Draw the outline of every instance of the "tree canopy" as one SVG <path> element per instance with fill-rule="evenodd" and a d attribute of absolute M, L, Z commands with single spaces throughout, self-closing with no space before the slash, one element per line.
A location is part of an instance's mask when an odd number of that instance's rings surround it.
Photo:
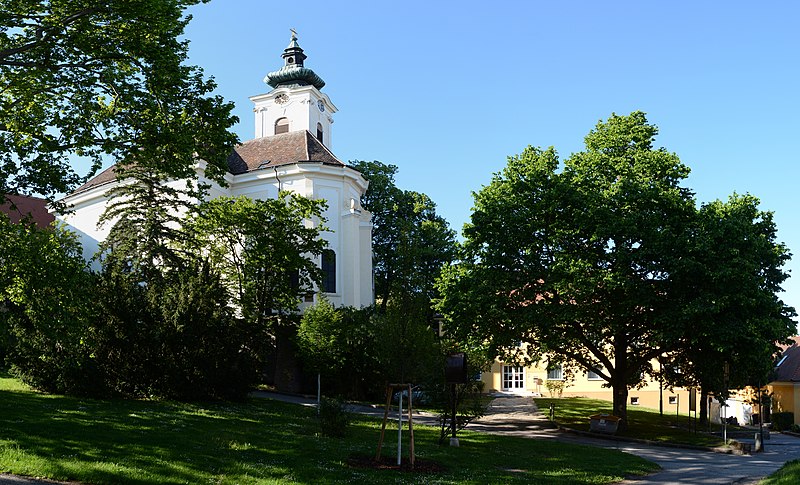
<path fill-rule="evenodd" d="M 362 199 L 362 206 L 371 212 L 373 225 L 373 259 L 376 299 L 384 310 L 395 292 L 406 292 L 422 295 L 430 300 L 435 293 L 434 282 L 442 265 L 452 260 L 455 253 L 455 232 L 449 228 L 447 221 L 436 213 L 436 205 L 426 194 L 400 189 L 395 185 L 396 166 L 376 161 L 357 161 L 350 164 L 369 181 L 369 187 Z"/>
<path fill-rule="evenodd" d="M 442 296 L 437 306 L 453 322 L 451 326 L 459 340 L 468 340 L 486 346 L 496 354 L 526 349 L 530 359 L 549 358 L 572 367 L 594 371 L 613 388 L 614 413 L 625 419 L 628 387 L 640 384 L 644 375 L 656 372 L 651 363 L 654 359 L 674 353 L 685 340 L 692 323 L 686 273 L 690 262 L 707 254 L 696 247 L 698 214 L 692 192 L 681 184 L 690 171 L 675 154 L 652 146 L 658 129 L 639 111 L 626 116 L 613 115 L 600 123 L 585 137 L 585 150 L 569 157 L 561 164 L 554 149 L 527 148 L 520 156 L 509 157 L 507 168 L 494 176 L 491 183 L 476 193 L 471 222 L 465 226 L 460 262 L 444 269 L 439 285 Z M 785 258 L 751 253 L 750 257 L 775 276 L 770 284 L 754 289 L 779 309 L 784 307 L 776 297 Z M 708 260 L 703 277 L 713 278 L 725 269 Z M 786 249 L 766 237 L 763 243 L 778 255 Z M 757 326 L 760 316 L 751 312 L 742 316 Z M 776 335 L 763 336 L 748 334 L 753 339 L 767 339 Z M 786 323 L 780 313 L 772 316 Z"/>
<path fill-rule="evenodd" d="M 215 86 L 197 67 L 184 65 L 189 42 L 180 38 L 190 17 L 183 14 L 186 7 L 208 0 L 115 0 L 97 3 L 80 0 L 0 0 L 0 193 L 41 194 L 49 198 L 70 191 L 98 169 L 107 155 L 117 162 L 117 172 L 121 177 L 131 164 L 148 164 L 172 178 L 190 178 L 197 157 L 208 162 L 207 175 L 220 180 L 226 169 L 225 160 L 237 138 L 227 130 L 236 120 L 231 114 L 232 105 L 211 94 Z M 72 166 L 81 158 L 93 166 L 88 174 L 77 173 Z"/>

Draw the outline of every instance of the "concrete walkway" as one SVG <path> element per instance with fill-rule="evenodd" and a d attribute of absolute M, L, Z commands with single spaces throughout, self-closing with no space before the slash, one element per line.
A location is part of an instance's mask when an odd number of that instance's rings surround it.
<path fill-rule="evenodd" d="M 663 470 L 648 476 L 624 481 L 623 484 L 751 484 L 779 469 L 787 461 L 800 458 L 800 439 L 778 433 L 771 433 L 769 440 L 765 441 L 765 452 L 751 455 L 736 455 L 608 440 L 558 431 L 552 424 L 536 407 L 531 397 L 501 396 L 492 402 L 486 416 L 469 425 L 467 429 L 483 432 L 505 434 L 542 439 L 554 439 L 560 441 L 615 449 L 642 457 L 659 464 Z"/>

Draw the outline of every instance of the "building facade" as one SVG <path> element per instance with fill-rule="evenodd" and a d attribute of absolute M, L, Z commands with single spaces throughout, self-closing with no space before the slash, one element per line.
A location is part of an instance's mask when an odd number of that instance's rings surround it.
<path fill-rule="evenodd" d="M 328 206 L 324 214 L 328 230 L 320 236 L 328 242 L 328 248 L 317 263 L 333 276 L 327 279 L 325 297 L 335 305 L 366 306 L 373 303 L 372 257 L 372 226 L 370 213 L 361 208 L 360 201 L 368 185 L 360 173 L 338 160 L 331 150 L 333 116 L 338 110 L 328 96 L 320 91 L 325 83 L 315 72 L 304 65 L 306 57 L 293 31 L 289 46 L 283 52 L 283 67 L 266 75 L 264 80 L 272 89 L 267 93 L 251 97 L 254 107 L 255 138 L 236 147 L 228 159 L 227 187 L 223 187 L 204 178 L 205 163 L 199 159 L 196 169 L 200 180 L 211 186 L 207 197 L 211 199 L 222 196 L 245 196 L 255 199 L 276 198 L 280 190 L 287 190 L 309 198 L 325 200 Z M 109 201 L 107 193 L 117 182 L 113 165 L 62 200 L 73 212 L 56 216 L 80 237 L 87 259 L 96 253 L 99 245 L 107 236 L 113 222 L 99 227 L 98 222 Z"/>

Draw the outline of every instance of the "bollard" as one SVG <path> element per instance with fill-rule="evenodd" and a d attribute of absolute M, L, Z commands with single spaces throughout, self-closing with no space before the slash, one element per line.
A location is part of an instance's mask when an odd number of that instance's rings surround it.
<path fill-rule="evenodd" d="M 554 421 L 555 410 L 555 406 L 552 402 L 549 406 L 549 417 L 551 421 Z"/>
<path fill-rule="evenodd" d="M 762 440 L 761 435 L 760 433 L 755 433 L 755 439 L 754 452 L 758 453 L 763 451 L 763 444 Z"/>

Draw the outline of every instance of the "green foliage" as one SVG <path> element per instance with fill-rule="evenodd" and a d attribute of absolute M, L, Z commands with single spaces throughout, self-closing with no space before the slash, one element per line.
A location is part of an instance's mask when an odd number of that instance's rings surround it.
<path fill-rule="evenodd" d="M 549 379 L 545 381 L 545 386 L 549 393 L 552 398 L 561 398 L 563 391 L 565 387 L 565 382 L 561 380 L 553 380 Z"/>
<path fill-rule="evenodd" d="M 771 414 L 771 418 L 772 428 L 777 431 L 783 431 L 790 430 L 794 423 L 794 412 L 776 412 Z"/>
<path fill-rule="evenodd" d="M 442 351 L 436 331 L 432 327 L 434 314 L 430 302 L 436 295 L 435 280 L 442 266 L 452 261 L 455 254 L 455 234 L 444 219 L 436 213 L 436 206 L 427 195 L 416 192 L 403 190 L 394 185 L 397 167 L 377 161 L 370 162 L 358 161 L 350 163 L 370 182 L 369 188 L 362 198 L 362 206 L 371 212 L 373 217 L 373 259 L 377 312 L 374 317 L 375 359 L 382 378 L 386 381 L 419 384 L 431 391 L 441 385 Z"/>
<path fill-rule="evenodd" d="M 439 393 L 431 392 L 430 388 L 426 392 L 433 397 L 434 404 L 438 405 L 440 428 L 439 444 L 443 445 L 452 434 L 452 415 L 453 399 L 455 399 L 456 409 L 456 431 L 464 430 L 468 424 L 485 415 L 488 406 L 492 399 L 483 393 L 484 385 L 482 381 L 470 379 L 467 383 L 442 385 L 438 387 Z"/>
<path fill-rule="evenodd" d="M 319 413 L 318 417 L 320 426 L 321 434 L 328 437 L 341 438 L 346 435 L 348 426 L 352 418 L 351 414 L 347 409 L 347 403 L 340 399 L 323 397 L 320 402 Z"/>
<path fill-rule="evenodd" d="M 705 393 L 726 396 L 729 389 L 763 385 L 769 382 L 775 358 L 780 350 L 777 345 L 795 333 L 794 310 L 786 306 L 777 296 L 789 274 L 781 268 L 789 261 L 790 254 L 785 245 L 777 242 L 777 232 L 772 213 L 760 211 L 758 199 L 752 196 L 734 194 L 725 202 L 718 200 L 702 205 L 698 212 L 690 246 L 680 270 L 674 278 L 681 281 L 685 294 L 679 295 L 691 330 L 680 337 L 682 341 L 670 361 L 684 370 L 681 376 L 671 376 L 668 382 L 701 387 Z M 729 370 L 727 380 L 721 371 L 727 363 Z"/>
<path fill-rule="evenodd" d="M 421 294 L 430 299 L 435 295 L 434 282 L 442 265 L 453 260 L 455 249 L 455 234 L 444 219 L 436 213 L 435 203 L 425 194 L 400 189 L 395 184 L 394 178 L 398 167 L 377 161 L 369 162 L 357 161 L 350 164 L 369 181 L 369 187 L 361 202 L 363 207 L 371 212 L 373 225 L 373 259 L 376 298 L 384 311 L 395 292 Z"/>
<path fill-rule="evenodd" d="M 681 184 L 690 171 L 673 153 L 652 146 L 657 130 L 640 111 L 626 116 L 613 115 L 585 136 L 586 149 L 560 162 L 554 149 L 527 148 L 520 156 L 510 157 L 504 170 L 493 177 L 492 183 L 476 193 L 471 222 L 465 226 L 459 264 L 444 268 L 440 281 L 438 308 L 453 323 L 448 326 L 457 340 L 475 342 L 497 355 L 526 342 L 531 360 L 554 355 L 568 367 L 596 369 L 614 390 L 614 414 L 625 418 L 628 387 L 638 385 L 646 374 L 655 374 L 651 360 L 692 348 L 687 341 L 704 338 L 716 355 L 729 355 L 747 347 L 747 358 L 768 357 L 776 339 L 784 338 L 789 312 L 776 296 L 785 275 L 780 268 L 786 259 L 785 248 L 774 243 L 774 227 L 769 216 L 753 211 L 752 199 L 736 202 L 742 212 L 729 227 L 712 224 L 715 205 L 698 211 L 690 190 Z M 722 247 L 742 256 L 723 261 L 712 241 L 718 228 L 727 240 Z M 726 329 L 729 312 L 739 312 L 729 333 Z M 745 301 L 736 303 L 738 288 L 745 290 Z M 740 228 L 725 234 L 725 227 Z"/>
<path fill-rule="evenodd" d="M 227 285 L 230 299 L 240 309 L 245 320 L 259 327 L 268 326 L 281 315 L 297 310 L 301 297 L 314 291 L 314 286 L 320 287 L 322 274 L 314 259 L 319 257 L 327 244 L 319 235 L 326 230 L 322 213 L 326 206 L 324 201 L 314 200 L 283 191 L 277 199 L 257 200 L 244 197 L 231 198 L 220 197 L 201 204 L 196 213 L 185 225 L 192 234 L 194 251 L 207 251 L 212 265 L 222 274 Z M 314 221 L 314 225 L 305 225 L 308 220 Z"/>
<path fill-rule="evenodd" d="M 192 177 L 197 156 L 208 163 L 207 174 L 220 181 L 226 169 L 226 158 L 237 138 L 227 130 L 237 120 L 229 114 L 233 105 L 211 94 L 215 86 L 197 67 L 184 65 L 188 51 L 188 41 L 181 40 L 189 17 L 183 15 L 184 9 L 203 0 L 138 0 L 88 3 L 80 0 L 1 0 L 0 5 L 0 149 L 0 200 L 5 193 L 38 193 L 51 197 L 58 193 L 68 193 L 85 179 L 71 168 L 76 157 L 91 161 L 93 173 L 100 165 L 104 156 L 111 156 L 117 161 L 118 175 L 123 176 L 130 164 L 145 164 L 176 179 Z"/>
<path fill-rule="evenodd" d="M 336 310 L 326 298 L 320 297 L 319 303 L 306 309 L 302 317 L 298 332 L 298 346 L 310 368 L 317 372 L 328 374 L 338 371 L 348 364 L 345 359 L 345 354 L 352 350 L 346 341 L 347 335 L 343 323 L 342 312 Z"/>
<path fill-rule="evenodd" d="M 90 330 L 95 360 L 104 378 L 102 389 L 105 394 L 135 397 L 164 397 L 188 400 L 213 398 L 238 399 L 244 397 L 258 377 L 266 334 L 254 331 L 234 316 L 226 298 L 226 291 L 219 276 L 206 264 L 188 262 L 184 271 L 142 285 L 136 275 L 107 270 L 101 277 L 98 294 L 101 309 L 100 316 Z"/>
<path fill-rule="evenodd" d="M 145 280 L 159 277 L 162 273 L 183 270 L 183 262 L 194 257 L 181 249 L 186 247 L 190 236 L 182 225 L 186 214 L 195 210 L 193 202 L 201 198 L 196 178 L 180 182 L 170 182 L 169 177 L 146 166 L 134 166 L 126 172 L 128 177 L 127 182 L 118 184 L 109 191 L 110 200 L 99 220 L 100 224 L 113 224 L 96 257 L 101 259 L 106 268 L 138 274 Z"/>
<path fill-rule="evenodd" d="M 6 345 L 7 359 L 15 372 L 31 385 L 50 392 L 87 393 L 92 385 L 96 371 L 88 358 L 91 350 L 85 340 L 85 328 L 93 316 L 92 295 L 93 277 L 88 272 L 75 236 L 59 227 L 40 229 L 31 221 L 23 221 L 18 224 L 11 223 L 5 214 L 0 213 L 0 320 Z"/>
<path fill-rule="evenodd" d="M 430 384 L 441 380 L 443 373 L 442 357 L 443 353 L 435 330 L 431 327 L 430 300 L 425 297 L 402 294 L 390 301 L 385 313 L 378 313 L 375 318 L 375 348 L 376 358 L 384 381 L 401 383 Z"/>

